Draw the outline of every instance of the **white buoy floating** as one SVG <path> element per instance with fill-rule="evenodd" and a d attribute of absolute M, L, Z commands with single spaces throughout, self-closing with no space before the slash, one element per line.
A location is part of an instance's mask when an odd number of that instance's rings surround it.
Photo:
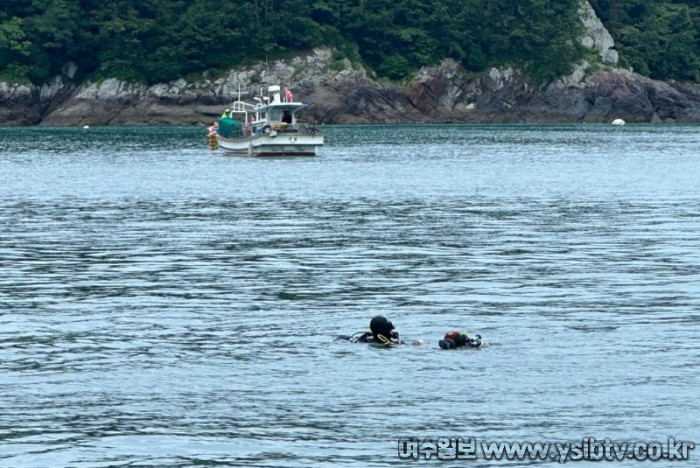
<path fill-rule="evenodd" d="M 88 125 L 86 125 L 82 128 L 84 129 L 88 129 L 91 127 Z"/>
<path fill-rule="evenodd" d="M 617 126 L 623 126 L 627 123 L 622 119 L 618 119 L 620 118 L 613 120 L 612 125 Z"/>

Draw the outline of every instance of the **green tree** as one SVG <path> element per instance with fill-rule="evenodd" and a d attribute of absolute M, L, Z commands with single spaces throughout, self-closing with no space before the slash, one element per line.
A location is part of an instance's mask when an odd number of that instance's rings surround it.
<path fill-rule="evenodd" d="M 32 45 L 25 35 L 23 28 L 23 18 L 14 17 L 8 20 L 0 21 L 0 79 L 4 79 L 15 82 L 21 82 L 28 81 L 31 68 L 28 64 L 27 57 L 31 54 Z"/>
<path fill-rule="evenodd" d="M 696 0 L 674 1 L 630 0 L 593 0 L 592 4 L 612 34 L 621 53 L 624 64 L 632 66 L 639 73 L 659 79 L 672 78 L 686 80 L 700 80 L 700 3 Z"/>
<path fill-rule="evenodd" d="M 245 63 L 282 57 L 319 46 L 332 46 L 338 51 L 334 64 L 343 56 L 359 60 L 385 78 L 400 80 L 412 75 L 417 69 L 449 57 L 461 62 L 468 70 L 481 71 L 490 66 L 507 64 L 527 67 L 539 82 L 567 73 L 584 52 L 579 44 L 582 26 L 578 16 L 579 2 L 568 0 L 313 0 L 122 0 L 4 0 L 0 6 L 0 71 L 41 83 L 53 77 L 69 60 L 77 63 L 84 76 L 111 77 L 154 83 L 208 70 L 222 70 Z M 698 79 L 698 57 L 700 53 L 700 2 L 696 0 L 591 0 L 594 7 L 613 34 L 623 58 L 637 70 L 657 78 Z"/>

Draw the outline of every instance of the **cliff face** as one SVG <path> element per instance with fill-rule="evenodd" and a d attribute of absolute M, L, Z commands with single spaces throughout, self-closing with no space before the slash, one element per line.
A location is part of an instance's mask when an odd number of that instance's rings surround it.
<path fill-rule="evenodd" d="M 443 62 L 440 67 L 424 70 L 409 85 L 405 91 L 413 106 L 436 121 L 469 122 L 609 122 L 619 117 L 629 122 L 700 122 L 700 94 L 697 86 L 689 86 L 652 80 L 625 70 L 605 69 L 589 73 L 588 64 L 581 64 L 573 74 L 541 88 L 534 87 L 530 81 L 521 71 L 510 69 L 492 69 L 486 74 L 471 80 L 459 78 L 460 70 L 456 64 L 448 60 Z"/>
<path fill-rule="evenodd" d="M 584 33 L 581 39 L 582 45 L 587 48 L 597 50 L 602 63 L 606 65 L 617 66 L 619 58 L 618 52 L 615 49 L 615 44 L 612 36 L 597 16 L 594 9 L 588 1 L 582 2 L 579 12 L 584 29 Z"/>
<path fill-rule="evenodd" d="M 361 66 L 354 66 L 347 60 L 335 60 L 330 49 L 318 49 L 305 56 L 233 70 L 226 77 L 190 82 L 183 80 L 151 86 L 127 83 L 114 79 L 77 85 L 73 81 L 76 71 L 69 63 L 53 82 L 42 87 L 0 83 L 0 125 L 86 125 L 209 124 L 234 100 L 238 89 L 249 91 L 273 84 L 292 85 L 296 99 L 311 103 L 305 117 L 310 122 L 337 123 L 465 122 L 608 122 L 618 117 L 631 122 L 700 122 L 700 86 L 655 81 L 615 67 L 618 59 L 613 40 L 588 3 L 584 3 L 580 13 L 586 30 L 581 43 L 598 52 L 602 68 L 595 70 L 586 62 L 578 63 L 573 73 L 546 86 L 535 86 L 524 71 L 510 68 L 493 68 L 477 76 L 468 75 L 456 62 L 447 59 L 438 67 L 424 68 L 405 86 L 387 84 L 372 78 Z"/>

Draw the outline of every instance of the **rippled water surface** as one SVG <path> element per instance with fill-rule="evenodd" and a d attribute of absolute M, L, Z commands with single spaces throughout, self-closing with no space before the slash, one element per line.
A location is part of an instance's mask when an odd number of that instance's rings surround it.
<path fill-rule="evenodd" d="M 473 436 L 486 441 L 577 441 L 586 436 L 624 441 L 665 441 L 668 435 L 700 443 L 700 127 L 687 126 L 392 126 L 327 128 L 327 143 L 319 157 L 292 159 L 229 158 L 209 151 L 201 128 L 0 129 L 0 467 L 209 466 L 398 466 L 398 437 Z M 366 329 L 372 315 L 390 316 L 404 338 L 428 340 L 428 345 L 380 349 L 333 340 L 335 336 Z M 436 341 L 449 329 L 479 332 L 491 345 L 479 350 L 441 352 Z"/>

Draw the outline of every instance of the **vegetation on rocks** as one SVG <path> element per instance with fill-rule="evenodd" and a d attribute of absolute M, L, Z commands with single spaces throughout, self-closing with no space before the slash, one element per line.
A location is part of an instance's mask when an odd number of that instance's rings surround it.
<path fill-rule="evenodd" d="M 700 80 L 700 1 L 693 0 L 591 0 L 591 4 L 614 38 L 618 49 L 621 53 L 622 64 L 633 67 L 636 72 L 658 79 Z"/>
<path fill-rule="evenodd" d="M 489 66 L 507 64 L 527 67 L 538 82 L 569 72 L 573 63 L 587 54 L 579 40 L 582 30 L 577 0 L 349 0 L 179 0 L 3 0 L 0 6 L 0 81 L 44 83 L 60 72 L 67 62 L 75 62 L 82 77 L 115 77 L 131 81 L 156 83 L 207 71 L 215 73 L 237 65 L 283 57 L 318 46 L 334 46 L 339 60 L 361 61 L 380 76 L 394 80 L 402 80 L 424 65 L 434 65 L 447 57 L 455 59 L 469 71 L 482 71 Z M 623 60 L 639 72 L 658 78 L 699 79 L 700 6 L 696 0 L 595 0 L 591 2 L 620 45 Z"/>

